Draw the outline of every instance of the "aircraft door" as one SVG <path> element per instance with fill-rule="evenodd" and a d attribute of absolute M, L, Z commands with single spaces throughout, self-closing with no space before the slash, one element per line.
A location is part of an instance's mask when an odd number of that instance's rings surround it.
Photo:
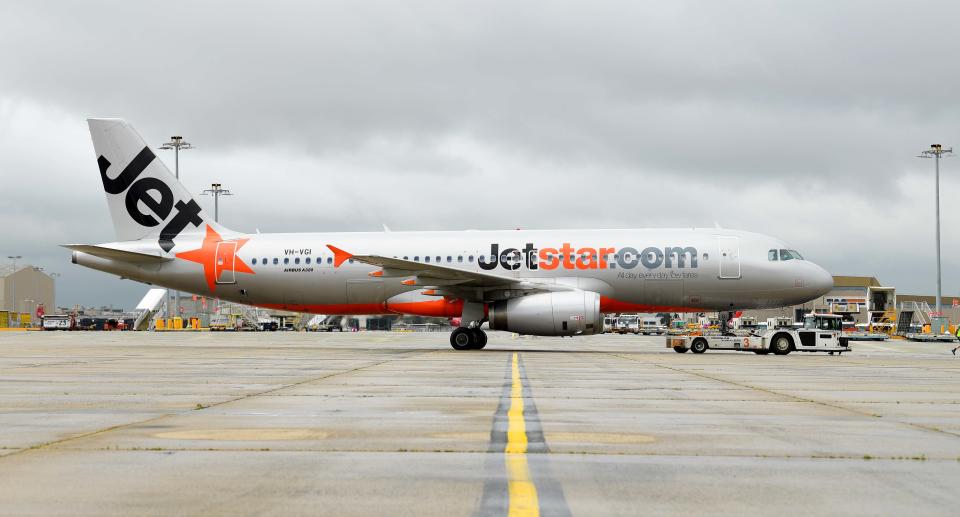
<path fill-rule="evenodd" d="M 739 237 L 718 236 L 719 248 L 719 279 L 737 279 L 741 278 L 741 267 L 739 253 Z"/>
<path fill-rule="evenodd" d="M 235 256 L 237 245 L 236 241 L 228 241 L 226 242 L 218 242 L 216 249 L 216 264 L 215 268 L 216 284 L 236 284 L 235 273 Z"/>

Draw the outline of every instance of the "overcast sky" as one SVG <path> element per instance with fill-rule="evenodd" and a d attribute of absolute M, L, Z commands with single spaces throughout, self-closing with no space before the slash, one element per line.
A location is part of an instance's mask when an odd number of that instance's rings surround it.
<path fill-rule="evenodd" d="M 387 2 L 2 2 L 0 11 L 0 256 L 23 255 L 26 261 L 59 273 L 58 303 L 132 307 L 146 290 L 142 285 L 72 265 L 60 243 L 94 243 L 115 240 L 85 120 L 89 117 L 124 117 L 156 145 L 179 133 L 198 148 L 182 155 L 181 175 L 194 194 L 216 180 L 237 194 L 221 203 L 221 222 L 237 230 L 286 231 L 395 230 L 458 229 L 724 226 L 776 235 L 835 274 L 873 275 L 902 293 L 932 294 L 935 288 L 933 162 L 914 157 L 932 143 L 960 146 L 958 2 L 714 2 L 558 2 Z M 944 295 L 960 296 L 960 159 L 949 159 L 942 167 Z"/>

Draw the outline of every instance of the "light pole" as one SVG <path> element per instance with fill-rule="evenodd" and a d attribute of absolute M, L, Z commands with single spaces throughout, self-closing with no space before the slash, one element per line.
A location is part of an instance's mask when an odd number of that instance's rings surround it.
<path fill-rule="evenodd" d="M 179 163 L 179 154 L 180 150 L 187 150 L 195 148 L 190 143 L 184 142 L 182 136 L 170 136 L 171 140 L 161 145 L 158 149 L 165 150 L 175 150 L 175 177 L 179 179 L 178 165 Z"/>
<path fill-rule="evenodd" d="M 918 157 L 925 158 L 934 158 L 935 162 L 935 230 L 936 252 L 937 274 L 937 287 L 935 305 L 935 316 L 939 318 L 942 317 L 941 257 L 940 230 L 940 207 L 939 184 L 939 165 L 941 157 L 945 155 L 948 156 L 952 154 L 952 148 L 944 149 L 941 144 L 931 144 L 930 149 L 922 152 Z"/>
<path fill-rule="evenodd" d="M 56 306 L 57 308 L 56 299 L 56 279 L 60 277 L 61 273 L 53 272 L 49 274 L 49 275 L 53 281 L 53 290 L 52 297 L 53 307 L 50 309 L 57 313 Z"/>
<path fill-rule="evenodd" d="M 7 256 L 7 258 L 12 260 L 13 264 L 12 272 L 10 276 L 11 280 L 11 287 L 13 303 L 13 311 L 15 314 L 15 326 L 19 328 L 19 317 L 17 305 L 15 277 L 14 277 L 17 271 L 16 262 L 17 260 L 23 257 L 18 255 L 16 256 Z"/>
<path fill-rule="evenodd" d="M 212 183 L 211 188 L 202 191 L 201 195 L 213 195 L 215 207 L 214 214 L 215 221 L 219 222 L 218 218 L 219 196 L 232 196 L 231 190 L 223 189 L 221 183 Z"/>
<path fill-rule="evenodd" d="M 219 223 L 219 196 L 232 196 L 233 194 L 228 190 L 222 188 L 222 184 L 218 183 L 212 183 L 210 189 L 206 189 L 201 192 L 201 195 L 212 195 L 214 198 L 214 216 L 215 222 Z M 220 309 L 219 298 L 216 299 L 217 314 L 219 315 Z"/>
<path fill-rule="evenodd" d="M 174 150 L 175 158 L 175 177 L 179 180 L 179 152 L 182 150 L 186 150 L 193 149 L 192 144 L 184 141 L 182 136 L 171 136 L 169 142 L 166 142 L 158 148 L 162 150 Z M 174 290 L 174 299 L 175 311 L 179 316 L 180 298 L 179 290 Z M 169 304 L 168 305 L 168 318 L 170 317 Z"/>

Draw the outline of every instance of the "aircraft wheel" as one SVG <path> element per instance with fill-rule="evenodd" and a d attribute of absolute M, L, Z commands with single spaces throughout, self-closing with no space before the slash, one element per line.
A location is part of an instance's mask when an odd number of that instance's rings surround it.
<path fill-rule="evenodd" d="M 708 349 L 707 342 L 705 339 L 700 338 L 693 341 L 691 345 L 691 351 L 697 354 L 702 354 Z"/>
<path fill-rule="evenodd" d="M 472 332 L 473 343 L 471 348 L 477 350 L 483 349 L 487 343 L 487 335 L 483 330 L 479 329 L 473 329 Z"/>
<path fill-rule="evenodd" d="M 450 336 L 450 345 L 457 351 L 470 349 L 475 340 L 473 337 L 473 332 L 467 328 L 459 327 L 452 332 Z"/>
<path fill-rule="evenodd" d="M 678 353 L 683 353 L 687 352 L 688 349 L 685 347 L 679 346 L 675 346 L 677 347 L 673 347 L 674 351 Z"/>
<path fill-rule="evenodd" d="M 775 355 L 784 355 L 789 354 L 793 346 L 792 338 L 786 334 L 779 334 L 774 337 L 771 349 Z"/>

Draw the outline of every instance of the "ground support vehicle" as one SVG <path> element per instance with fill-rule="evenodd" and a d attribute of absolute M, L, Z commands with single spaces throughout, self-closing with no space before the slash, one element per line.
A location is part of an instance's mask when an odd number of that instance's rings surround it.
<path fill-rule="evenodd" d="M 76 326 L 76 322 L 74 317 L 70 315 L 44 315 L 42 318 L 42 330 L 73 330 Z"/>
<path fill-rule="evenodd" d="M 635 314 L 629 314 L 625 315 L 620 315 L 617 321 L 615 332 L 622 334 L 626 334 L 630 333 L 634 334 L 638 334 L 640 329 L 639 316 Z"/>
<path fill-rule="evenodd" d="M 885 333 L 855 331 L 844 332 L 844 337 L 848 338 L 851 341 L 886 341 L 890 336 Z"/>
<path fill-rule="evenodd" d="M 645 335 L 661 335 L 666 333 L 666 327 L 660 324 L 659 318 L 644 318 L 640 323 L 639 332 Z"/>
<path fill-rule="evenodd" d="M 602 333 L 608 333 L 613 332 L 616 327 L 617 316 L 606 315 L 604 316 Z"/>
<path fill-rule="evenodd" d="M 916 333 L 907 333 L 905 336 L 906 339 L 911 341 L 928 342 L 952 342 L 957 341 L 957 337 L 951 334 Z"/>
<path fill-rule="evenodd" d="M 793 351 L 838 353 L 850 351 L 849 340 L 841 331 L 841 321 L 839 316 L 822 314 L 812 314 L 805 318 L 804 327 L 799 329 L 785 328 L 774 328 L 746 336 L 730 335 L 695 335 L 667 336 L 665 345 L 681 354 L 689 350 L 695 353 L 703 353 L 708 349 L 750 351 L 761 355 L 770 353 L 785 355 Z"/>
<path fill-rule="evenodd" d="M 209 331 L 222 331 L 233 330 L 233 325 L 229 318 L 225 315 L 216 315 L 211 318 L 209 324 Z"/>

